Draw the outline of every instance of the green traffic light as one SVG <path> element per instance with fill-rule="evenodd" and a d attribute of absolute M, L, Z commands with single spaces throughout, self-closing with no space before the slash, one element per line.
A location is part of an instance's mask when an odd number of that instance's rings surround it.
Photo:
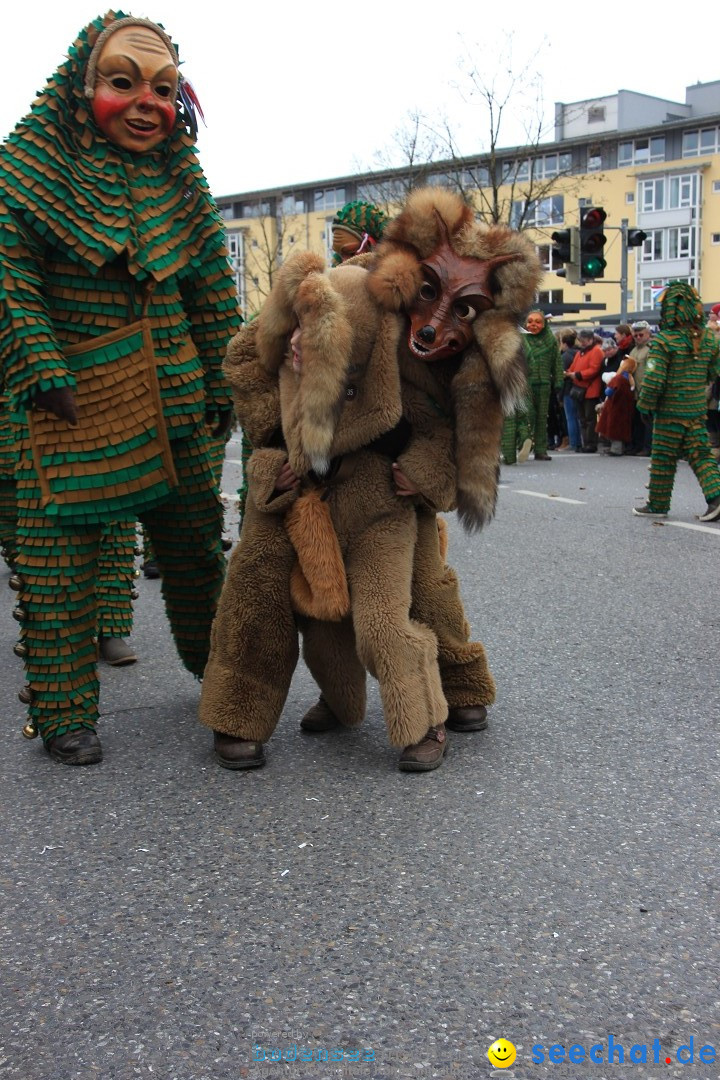
<path fill-rule="evenodd" d="M 602 275 L 605 269 L 607 264 L 605 259 L 598 257 L 591 257 L 582 261 L 582 273 L 584 277 L 591 278 L 596 278 Z"/>

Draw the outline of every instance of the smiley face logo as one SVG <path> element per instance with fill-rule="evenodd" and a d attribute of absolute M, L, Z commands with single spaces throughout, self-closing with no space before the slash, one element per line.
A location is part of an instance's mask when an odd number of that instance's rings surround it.
<path fill-rule="evenodd" d="M 488 1049 L 487 1055 L 491 1064 L 496 1068 L 508 1068 L 515 1062 L 516 1056 L 516 1050 L 514 1044 L 503 1038 L 498 1038 Z"/>

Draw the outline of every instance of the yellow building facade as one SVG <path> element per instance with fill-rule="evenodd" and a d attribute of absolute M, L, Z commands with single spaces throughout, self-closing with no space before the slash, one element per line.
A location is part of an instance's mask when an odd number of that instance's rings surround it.
<path fill-rule="evenodd" d="M 611 323 L 642 318 L 657 322 L 656 297 L 668 280 L 687 280 L 697 288 L 707 307 L 720 300 L 720 81 L 687 87 L 685 102 L 679 103 L 622 90 L 609 97 L 556 105 L 554 142 L 494 151 L 494 184 L 489 175 L 489 160 L 481 155 L 414 168 L 362 174 L 216 198 L 225 226 L 242 311 L 249 317 L 260 309 L 278 265 L 294 250 L 311 250 L 330 259 L 332 218 L 345 203 L 358 199 L 370 200 L 392 214 L 405 191 L 419 183 L 442 183 L 462 191 L 486 220 L 489 203 L 495 203 L 497 219 L 529 230 L 546 270 L 537 301 L 549 311 L 555 304 L 578 308 L 577 312 L 557 313 L 555 324 Z M 562 267 L 553 253 L 552 233 L 579 225 L 581 206 L 601 206 L 605 212 L 604 277 L 575 284 L 555 272 Z M 641 230 L 647 235 L 639 246 L 627 247 L 628 230 Z"/>

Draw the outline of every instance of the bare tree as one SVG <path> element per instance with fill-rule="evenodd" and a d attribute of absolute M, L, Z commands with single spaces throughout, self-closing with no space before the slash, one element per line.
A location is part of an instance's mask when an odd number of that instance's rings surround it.
<path fill-rule="evenodd" d="M 572 175 L 571 159 L 548 170 L 541 144 L 551 131 L 545 124 L 542 80 L 535 67 L 545 43 L 518 64 L 513 57 L 513 34 L 507 34 L 503 48 L 466 48 L 461 64 L 462 78 L 454 87 L 466 105 L 478 105 L 482 121 L 472 129 L 486 133 L 477 152 L 469 156 L 460 150 L 458 128 L 446 116 L 433 119 L 419 112 L 410 112 L 404 126 L 394 135 L 395 170 L 390 165 L 391 158 L 386 150 L 375 159 L 382 168 L 363 183 L 363 190 L 376 195 L 380 206 L 390 206 L 415 186 L 431 182 L 454 188 L 475 208 L 481 218 L 489 222 L 510 224 L 516 229 L 543 225 L 543 207 L 557 189 L 558 178 Z M 501 139 L 509 126 L 525 139 L 503 149 Z M 552 223 L 553 215 L 549 212 L 547 224 Z"/>
<path fill-rule="evenodd" d="M 293 249 L 303 229 L 301 216 L 285 213 L 280 199 L 260 199 L 249 205 L 251 212 L 245 232 L 244 270 L 246 281 L 247 315 L 251 316 L 259 311 L 273 284 L 275 274 L 284 259 Z"/>

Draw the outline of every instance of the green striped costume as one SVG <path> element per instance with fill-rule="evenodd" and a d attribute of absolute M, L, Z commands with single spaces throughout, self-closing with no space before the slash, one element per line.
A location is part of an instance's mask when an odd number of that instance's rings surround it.
<path fill-rule="evenodd" d="M 710 449 L 706 426 L 706 387 L 720 372 L 720 348 L 716 334 L 704 328 L 705 320 L 702 304 L 695 290 L 687 283 L 675 282 L 669 285 L 663 297 L 661 330 L 652 338 L 638 405 L 639 410 L 654 415 L 648 506 L 656 513 L 668 513 L 678 460 L 685 457 L 696 476 L 708 503 L 720 496 L 720 472 Z"/>
<path fill-rule="evenodd" d="M 224 231 L 199 164 L 184 112 L 179 112 L 174 131 L 153 153 L 133 154 L 113 146 L 97 128 L 84 93 L 84 75 L 92 48 L 102 30 L 124 16 L 110 11 L 81 32 L 62 65 L 0 150 L 0 260 L 0 362 L 13 421 L 25 431 L 25 415 L 37 392 L 75 386 L 73 363 L 63 349 L 124 327 L 139 316 L 146 299 L 162 402 L 179 486 L 157 507 L 133 496 L 115 506 L 114 517 L 140 518 L 148 529 L 163 570 L 163 593 L 175 640 L 184 665 L 198 677 L 204 670 L 214 609 L 222 586 L 225 565 L 220 546 L 222 510 L 211 466 L 204 423 L 206 409 L 227 410 L 232 403 L 220 369 L 226 346 L 240 323 L 224 242 Z M 24 645 L 31 718 L 46 740 L 96 723 L 99 703 L 96 669 L 97 589 L 102 525 L 78 525 L 45 511 L 27 437 L 21 438 L 17 470 L 18 542 L 17 564 L 23 583 L 16 612 Z M 82 483 L 84 453 L 78 453 L 77 482 Z"/>

